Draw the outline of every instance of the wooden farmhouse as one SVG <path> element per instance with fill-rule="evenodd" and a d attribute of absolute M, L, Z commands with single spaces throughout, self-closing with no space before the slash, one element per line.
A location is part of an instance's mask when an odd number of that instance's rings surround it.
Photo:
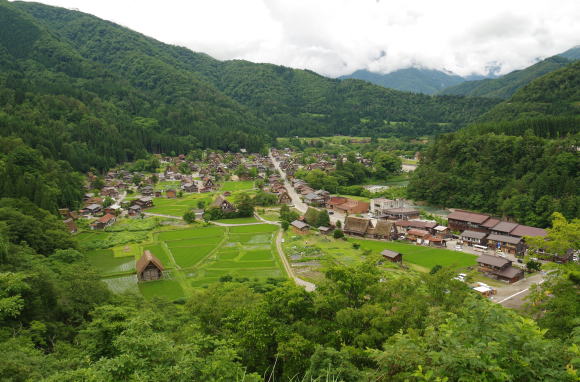
<path fill-rule="evenodd" d="M 401 263 L 402 263 L 402 254 L 397 252 L 386 249 L 381 252 L 381 255 L 386 259 L 392 262 Z"/>
<path fill-rule="evenodd" d="M 216 199 L 212 204 L 211 206 L 214 207 L 219 208 L 224 212 L 231 212 L 235 211 L 235 208 L 233 204 L 223 197 L 225 196 L 219 195 Z"/>
<path fill-rule="evenodd" d="M 143 254 L 139 259 L 136 264 L 137 277 L 139 281 L 152 281 L 162 279 L 164 267 L 158 258 L 153 255 L 149 250 L 145 250 Z"/>

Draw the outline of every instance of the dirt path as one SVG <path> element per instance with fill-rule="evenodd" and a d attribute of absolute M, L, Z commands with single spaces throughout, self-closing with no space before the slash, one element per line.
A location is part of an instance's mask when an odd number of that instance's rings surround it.
<path fill-rule="evenodd" d="M 288 275 L 294 280 L 297 285 L 302 286 L 307 290 L 305 291 L 311 292 L 316 289 L 316 285 L 312 283 L 299 278 L 295 275 L 293 270 L 286 257 L 282 247 L 282 242 L 283 232 L 284 231 L 280 230 L 277 235 L 276 240 L 276 246 L 278 254 L 281 260 Z"/>
<path fill-rule="evenodd" d="M 169 215 L 153 213 L 148 212 L 144 212 L 143 215 L 148 216 L 152 216 L 168 218 L 173 219 L 183 220 L 183 218 L 181 217 Z"/>

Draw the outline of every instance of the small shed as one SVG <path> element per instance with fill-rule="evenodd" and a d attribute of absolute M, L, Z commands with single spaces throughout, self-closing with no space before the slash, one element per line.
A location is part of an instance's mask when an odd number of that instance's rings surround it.
<path fill-rule="evenodd" d="M 139 259 L 136 264 L 137 277 L 139 281 L 149 281 L 158 280 L 162 278 L 164 268 L 162 264 L 159 259 L 152 254 L 149 250 L 145 250 L 143 254 Z"/>
<path fill-rule="evenodd" d="M 330 234 L 333 230 L 331 227 L 321 226 L 318 228 L 320 233 L 326 235 Z"/>
<path fill-rule="evenodd" d="M 381 254 L 382 256 L 392 262 L 401 263 L 402 263 L 402 254 L 397 252 L 386 249 L 381 252 Z"/>
<path fill-rule="evenodd" d="M 304 222 L 299 220 L 294 220 L 290 225 L 292 226 L 295 231 L 302 232 L 306 232 L 309 230 L 310 226 Z"/>

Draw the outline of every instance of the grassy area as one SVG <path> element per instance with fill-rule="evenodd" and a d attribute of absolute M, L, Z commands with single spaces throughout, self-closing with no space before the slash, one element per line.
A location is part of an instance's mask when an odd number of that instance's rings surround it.
<path fill-rule="evenodd" d="M 252 190 L 255 186 L 255 185 L 254 181 L 225 181 L 222 186 L 221 185 L 220 191 L 224 192 L 227 191 L 231 192 L 235 191 Z"/>
<path fill-rule="evenodd" d="M 261 224 L 259 225 L 242 226 L 234 227 L 230 227 L 229 229 L 231 233 L 248 233 L 269 232 L 273 232 L 278 230 L 278 226 L 277 225 L 267 224 Z"/>
<path fill-rule="evenodd" d="M 183 214 L 191 209 L 199 209 L 199 203 L 202 202 L 207 206 L 214 200 L 216 194 L 210 193 L 193 193 L 191 194 L 186 194 L 181 198 L 177 198 L 171 199 L 163 197 L 153 199 L 154 207 L 147 209 L 146 212 L 182 217 Z"/>
<path fill-rule="evenodd" d="M 87 258 L 90 264 L 94 266 L 102 275 L 107 276 L 133 272 L 135 268 L 135 261 L 134 257 L 115 257 L 113 251 L 109 249 L 101 249 L 87 252 Z"/>
<path fill-rule="evenodd" d="M 256 218 L 252 216 L 252 217 L 237 218 L 227 219 L 222 219 L 216 221 L 220 223 L 231 224 L 239 224 L 256 223 L 260 221 L 256 219 Z"/>
<path fill-rule="evenodd" d="M 117 293 L 140 293 L 147 298 L 158 296 L 165 296 L 170 299 L 175 299 L 185 295 L 193 288 L 207 285 L 219 281 L 220 277 L 226 276 L 264 280 L 269 277 L 284 278 L 286 276 L 275 249 L 273 238 L 279 228 L 275 225 L 261 224 L 245 226 L 223 227 L 212 225 L 197 225 L 184 227 L 164 226 L 153 232 L 145 232 L 145 239 L 140 242 L 124 244 L 105 249 L 95 249 L 88 252 L 88 259 L 100 272 L 110 289 Z M 149 250 L 161 261 L 165 270 L 163 280 L 138 283 L 135 273 L 135 263 L 145 250 Z M 92 243 L 98 240 L 106 239 L 112 235 L 134 233 L 130 232 L 106 233 L 89 232 L 80 234 L 80 241 Z"/>
<path fill-rule="evenodd" d="M 419 246 L 397 242 L 377 241 L 360 239 L 336 240 L 329 236 L 313 234 L 305 235 L 297 235 L 291 232 L 285 232 L 284 251 L 300 277 L 313 282 L 324 278 L 323 272 L 329 267 L 335 265 L 355 265 L 364 261 L 372 254 L 377 254 L 386 249 L 394 250 L 403 254 L 403 262 L 416 271 L 427 272 L 436 265 L 448 266 L 458 270 L 475 265 L 476 256 L 465 253 L 436 248 Z M 401 272 L 406 272 L 390 263 L 383 266 L 391 267 L 390 271 Z M 358 249 L 353 244 L 358 245 Z"/>
<path fill-rule="evenodd" d="M 138 284 L 139 289 L 143 296 L 147 298 L 160 297 L 165 297 L 171 300 L 173 300 L 184 297 L 184 293 L 183 289 L 178 281 L 174 280 L 159 280 L 157 281 L 144 282 Z"/>
<path fill-rule="evenodd" d="M 374 253 L 379 253 L 386 248 L 403 254 L 403 261 L 414 264 L 429 270 L 437 265 L 459 269 L 475 265 L 477 256 L 462 252 L 423 246 L 398 242 L 383 242 L 370 240 L 354 239 L 349 240 L 360 244 L 362 248 L 370 250 Z"/>

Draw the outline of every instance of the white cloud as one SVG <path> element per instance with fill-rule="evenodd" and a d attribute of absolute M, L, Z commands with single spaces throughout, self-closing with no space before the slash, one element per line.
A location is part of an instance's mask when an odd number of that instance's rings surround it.
<path fill-rule="evenodd" d="M 484 73 L 489 66 L 500 65 L 502 74 L 530 65 L 538 58 L 548 57 L 580 43 L 580 3 L 576 0 L 490 0 L 483 2 L 444 0 L 203 0 L 190 1 L 176 0 L 155 1 L 101 0 L 97 1 L 75 0 L 40 0 L 47 4 L 75 8 L 118 23 L 165 42 L 182 45 L 196 51 L 202 51 L 220 59 L 245 59 L 256 62 L 267 62 L 300 68 L 307 68 L 329 76 L 343 75 L 359 69 L 387 72 L 413 65 L 437 69 L 447 69 L 459 74 Z"/>

